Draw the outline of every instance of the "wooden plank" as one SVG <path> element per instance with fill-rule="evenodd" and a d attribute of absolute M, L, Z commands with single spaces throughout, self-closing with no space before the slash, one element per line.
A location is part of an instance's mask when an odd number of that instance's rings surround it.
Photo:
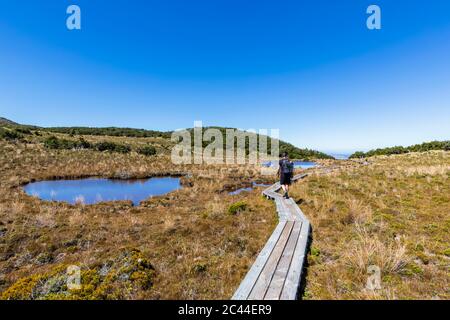
<path fill-rule="evenodd" d="M 302 223 L 302 228 L 300 234 L 294 254 L 290 268 L 287 276 L 285 282 L 283 290 L 280 297 L 280 300 L 293 300 L 297 299 L 298 292 L 301 281 L 301 276 L 303 269 L 307 247 L 308 239 L 310 231 L 310 224 L 307 220 Z"/>
<path fill-rule="evenodd" d="M 269 286 L 277 266 L 288 240 L 293 228 L 294 223 L 290 221 L 286 221 L 286 226 L 283 231 L 276 245 L 267 261 L 256 282 L 249 296 L 249 300 L 262 300 Z"/>
<path fill-rule="evenodd" d="M 279 197 L 279 194 L 278 194 L 274 192 L 266 192 L 265 195 L 272 199 L 277 199 L 275 198 Z"/>
<path fill-rule="evenodd" d="M 274 231 L 253 264 L 238 288 L 232 298 L 234 300 L 243 300 L 247 299 L 253 287 L 268 259 L 279 239 L 286 225 L 286 221 L 281 221 L 276 227 Z"/>
<path fill-rule="evenodd" d="M 291 203 L 292 208 L 296 211 L 296 215 L 298 215 L 302 221 L 308 221 L 307 217 L 304 214 L 300 208 L 295 202 L 293 199 L 287 199 L 287 201 Z"/>
<path fill-rule="evenodd" d="M 289 205 L 289 203 L 287 199 L 283 199 L 283 205 L 285 208 L 289 213 L 289 217 L 291 221 L 295 221 L 299 219 L 296 218 L 296 211 L 292 209 Z"/>
<path fill-rule="evenodd" d="M 288 199 L 284 199 L 284 205 L 286 208 L 290 213 L 290 219 L 294 221 L 302 221 L 304 220 L 301 215 L 299 215 L 298 211 L 298 207 L 295 202 L 292 198 Z"/>
<path fill-rule="evenodd" d="M 291 216 L 291 214 L 287 207 L 286 207 L 284 202 L 285 200 L 284 198 L 280 197 L 278 200 L 280 204 L 280 210 L 286 218 L 288 221 L 292 221 Z"/>
<path fill-rule="evenodd" d="M 261 192 L 263 195 L 271 199 L 275 200 L 277 212 L 279 217 L 279 223 L 232 298 L 233 299 L 287 299 L 291 300 L 296 298 L 301 279 L 301 275 L 305 257 L 310 229 L 310 223 L 293 199 L 284 199 L 278 191 L 282 188 L 278 182 Z M 304 178 L 308 174 L 298 174 L 291 179 L 294 181 Z"/>
<path fill-rule="evenodd" d="M 283 204 L 283 202 L 282 198 L 275 198 L 276 208 L 277 206 L 277 212 L 280 220 L 290 220 L 290 213 L 285 207 Z"/>
<path fill-rule="evenodd" d="M 266 300 L 279 300 L 281 294 L 283 289 L 286 278 L 290 269 L 293 258 L 301 230 L 302 222 L 295 222 L 294 226 L 288 241 L 280 259 L 273 277 L 269 287 L 264 298 Z"/>

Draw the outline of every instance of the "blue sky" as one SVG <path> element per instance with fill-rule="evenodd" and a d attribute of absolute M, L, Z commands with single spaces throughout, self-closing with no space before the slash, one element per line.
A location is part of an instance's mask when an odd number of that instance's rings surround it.
<path fill-rule="evenodd" d="M 220 0 L 108 1 L 104 0 L 14 1 L 0 0 L 0 115 L 19 122 L 47 126 L 123 126 L 164 130 L 192 127 L 195 120 L 201 120 L 206 125 L 220 125 L 245 129 L 280 128 L 281 138 L 297 145 L 327 151 L 349 151 L 396 145 L 407 145 L 437 139 L 450 139 L 450 2 L 438 0 L 382 0 L 310 1 Z M 82 31 L 69 31 L 66 27 L 66 7 L 71 4 L 78 4 L 82 11 Z M 382 30 L 371 31 L 366 28 L 366 8 L 371 4 L 380 5 L 382 12 Z"/>

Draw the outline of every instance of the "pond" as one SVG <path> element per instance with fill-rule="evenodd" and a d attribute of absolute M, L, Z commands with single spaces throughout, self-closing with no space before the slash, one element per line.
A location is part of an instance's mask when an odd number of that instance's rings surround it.
<path fill-rule="evenodd" d="M 180 178 L 170 177 L 156 177 L 158 178 L 122 180 L 118 179 L 91 178 L 74 180 L 65 180 L 43 181 L 30 183 L 24 186 L 24 190 L 28 195 L 35 196 L 43 200 L 52 201 L 62 201 L 74 204 L 78 203 L 89 204 L 93 204 L 106 201 L 131 200 L 134 205 L 139 205 L 141 201 L 153 196 L 159 196 L 181 188 Z"/>
<path fill-rule="evenodd" d="M 229 195 L 236 195 L 241 193 L 242 192 L 249 192 L 258 187 L 266 187 L 270 186 L 270 184 L 258 183 L 252 182 L 251 187 L 247 187 L 241 188 L 231 192 L 229 192 Z"/>
<path fill-rule="evenodd" d="M 306 169 L 315 167 L 318 165 L 314 162 L 306 161 L 294 161 L 294 168 L 299 168 Z"/>
<path fill-rule="evenodd" d="M 318 165 L 314 162 L 306 161 L 293 161 L 294 165 L 294 168 L 298 168 L 305 169 L 316 167 Z M 275 163 L 268 161 L 270 162 L 264 162 L 262 165 L 266 167 L 271 167 L 275 165 Z"/>

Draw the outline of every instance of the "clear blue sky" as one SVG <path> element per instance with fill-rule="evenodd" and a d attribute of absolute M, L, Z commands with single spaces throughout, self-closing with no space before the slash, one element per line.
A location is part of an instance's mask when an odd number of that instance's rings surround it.
<path fill-rule="evenodd" d="M 329 151 L 348 151 L 450 138 L 450 1 L 436 0 L 347 0 L 343 1 L 185 0 L 134 1 L 78 0 L 14 1 L 0 0 L 0 115 L 19 122 L 47 126 L 123 126 L 164 130 L 192 127 L 194 120 L 202 120 L 204 124 L 244 128 L 280 128 L 281 138 L 300 146 Z M 82 31 L 68 31 L 65 24 L 67 7 L 70 3 L 80 5 L 82 12 Z M 382 31 L 371 31 L 366 28 L 366 7 L 376 3 L 382 8 Z"/>

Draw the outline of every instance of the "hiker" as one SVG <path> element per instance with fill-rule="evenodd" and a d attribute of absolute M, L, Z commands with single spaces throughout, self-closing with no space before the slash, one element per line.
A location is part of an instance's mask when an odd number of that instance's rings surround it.
<path fill-rule="evenodd" d="M 279 166 L 278 173 L 280 176 L 280 184 L 282 188 L 285 193 L 283 198 L 289 199 L 289 186 L 291 183 L 293 172 L 294 167 L 292 162 L 289 159 L 287 152 L 282 153 L 282 157 L 279 162 Z"/>

